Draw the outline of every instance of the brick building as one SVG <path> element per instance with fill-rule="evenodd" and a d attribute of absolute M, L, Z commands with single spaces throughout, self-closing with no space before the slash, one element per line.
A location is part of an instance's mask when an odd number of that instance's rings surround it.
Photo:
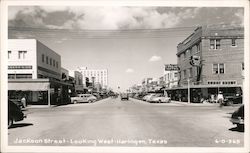
<path fill-rule="evenodd" d="M 244 66 L 244 28 L 240 26 L 233 25 L 229 26 L 221 25 L 216 25 L 214 26 L 205 26 L 199 27 L 189 36 L 185 40 L 178 44 L 177 49 L 177 53 L 179 72 L 178 78 L 179 80 L 178 89 L 183 89 L 182 91 L 178 91 L 183 95 L 182 99 L 187 100 L 187 90 L 185 90 L 189 84 L 191 91 L 191 101 L 198 101 L 202 98 L 208 98 L 212 95 L 218 94 L 218 91 L 222 91 L 225 93 L 241 93 L 241 87 L 243 82 Z M 194 64 L 190 62 L 193 62 L 192 58 L 196 59 L 198 63 Z M 193 98 L 196 97 L 196 100 Z"/>

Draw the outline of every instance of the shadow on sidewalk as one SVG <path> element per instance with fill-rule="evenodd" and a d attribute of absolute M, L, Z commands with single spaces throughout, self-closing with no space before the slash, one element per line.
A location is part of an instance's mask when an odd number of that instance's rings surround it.
<path fill-rule="evenodd" d="M 29 126 L 33 126 L 33 124 L 29 123 L 21 123 L 17 124 L 13 124 L 9 129 L 16 128 Z"/>

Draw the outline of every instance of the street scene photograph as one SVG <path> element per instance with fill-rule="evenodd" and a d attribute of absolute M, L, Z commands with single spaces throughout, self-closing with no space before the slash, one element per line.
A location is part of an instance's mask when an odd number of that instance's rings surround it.
<path fill-rule="evenodd" d="M 8 6 L 8 26 L 7 55 L 8 103 L 8 146 L 70 146 L 93 147 L 184 147 L 196 147 L 245 148 L 245 142 L 244 97 L 245 93 L 243 86 L 246 78 L 244 56 L 244 7 L 187 7 L 153 6 L 51 6 L 38 5 L 33 6 Z"/>

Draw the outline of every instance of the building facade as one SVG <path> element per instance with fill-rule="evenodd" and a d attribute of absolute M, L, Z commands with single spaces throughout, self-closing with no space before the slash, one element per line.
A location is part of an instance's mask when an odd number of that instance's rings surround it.
<path fill-rule="evenodd" d="M 35 39 L 9 39 L 8 42 L 8 79 L 29 79 L 48 78 L 60 81 L 61 77 L 61 59 L 60 55 L 55 52 L 37 40 Z"/>
<path fill-rule="evenodd" d="M 8 76 L 8 95 L 10 99 L 19 99 L 22 97 L 26 98 L 28 104 L 60 104 L 68 102 L 68 85 L 63 79 L 67 80 L 67 70 L 61 68 L 61 56 L 45 45 L 39 41 L 35 39 L 8 39 L 8 71 L 7 69 Z M 65 78 L 62 78 L 62 72 L 66 73 Z"/>
<path fill-rule="evenodd" d="M 70 70 L 69 72 L 69 76 L 73 78 L 74 88 L 74 92 L 79 93 L 84 93 L 83 78 L 82 74 L 79 72 L 74 70 Z"/>
<path fill-rule="evenodd" d="M 95 86 L 95 85 L 99 87 L 101 85 L 102 88 L 107 88 L 108 86 L 108 70 L 106 69 L 89 69 L 86 67 L 78 67 L 77 70 L 78 71 L 82 74 L 83 78 L 83 82 L 84 86 L 88 87 L 88 83 L 92 84 L 91 85 L 91 86 Z"/>
<path fill-rule="evenodd" d="M 242 86 L 243 81 L 244 61 L 244 28 L 240 26 L 233 26 L 218 25 L 214 26 L 205 26 L 199 27 L 189 36 L 185 40 L 178 44 L 177 49 L 177 53 L 179 72 L 178 78 L 179 80 L 179 87 L 187 87 L 188 85 L 192 88 L 193 87 L 200 87 L 201 91 L 201 95 L 205 96 L 209 96 L 211 94 L 217 94 L 219 90 L 223 90 L 225 94 L 225 92 L 237 92 L 238 88 Z"/>

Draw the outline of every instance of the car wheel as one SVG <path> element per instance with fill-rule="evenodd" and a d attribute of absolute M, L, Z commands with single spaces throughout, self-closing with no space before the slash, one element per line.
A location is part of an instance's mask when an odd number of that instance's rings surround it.
<path fill-rule="evenodd" d="M 76 104 L 77 102 L 77 100 L 74 100 L 73 103 Z"/>
<path fill-rule="evenodd" d="M 9 119 L 8 120 L 8 128 L 10 128 L 13 124 L 13 119 L 11 118 Z"/>
<path fill-rule="evenodd" d="M 88 100 L 88 103 L 91 103 L 92 101 L 93 100 Z"/>

